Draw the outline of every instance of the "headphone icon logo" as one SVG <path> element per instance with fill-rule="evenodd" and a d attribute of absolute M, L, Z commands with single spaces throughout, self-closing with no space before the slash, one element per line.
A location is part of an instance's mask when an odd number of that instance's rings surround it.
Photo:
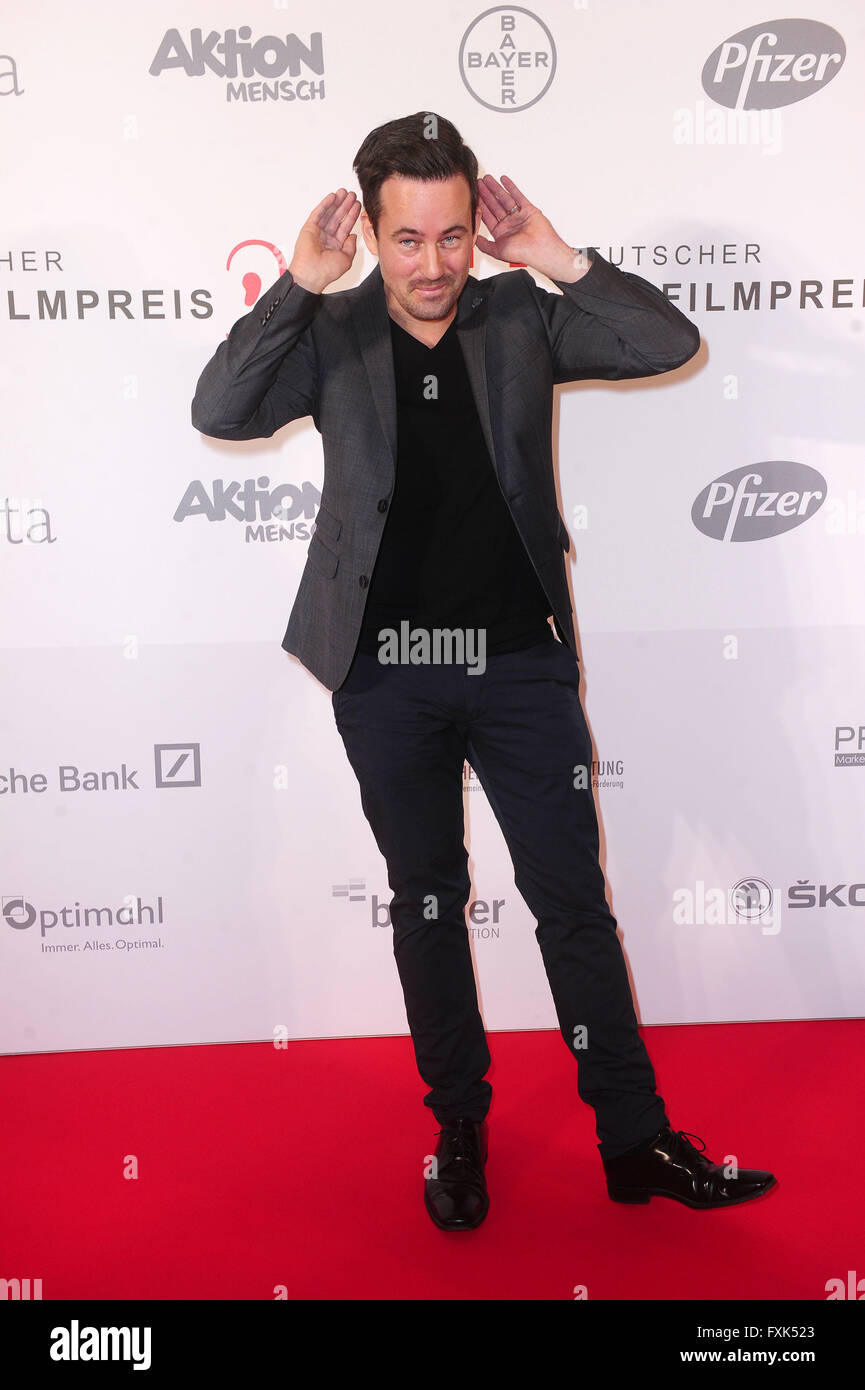
<path fill-rule="evenodd" d="M 288 267 L 283 253 L 277 246 L 264 240 L 250 239 L 237 244 L 230 253 L 226 265 L 226 270 L 230 269 L 234 256 L 244 248 L 252 246 L 261 246 L 271 252 L 277 263 L 279 275 L 283 274 Z M 262 283 L 261 276 L 252 271 L 247 271 L 242 278 L 242 283 L 244 294 L 244 306 L 249 307 L 255 304 L 262 292 Z"/>

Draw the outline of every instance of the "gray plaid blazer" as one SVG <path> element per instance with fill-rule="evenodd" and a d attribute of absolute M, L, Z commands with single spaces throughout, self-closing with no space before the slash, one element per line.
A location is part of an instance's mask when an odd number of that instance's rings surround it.
<path fill-rule="evenodd" d="M 297 285 L 287 270 L 231 330 L 200 375 L 191 410 L 192 425 L 205 435 L 234 441 L 270 437 L 286 423 L 309 414 L 323 439 L 324 477 L 315 528 L 282 644 L 331 692 L 343 683 L 355 652 L 369 586 L 394 489 L 397 452 L 397 415 L 389 317 L 379 264 L 357 287 L 318 295 Z M 595 251 L 591 269 L 574 284 L 556 281 L 561 296 L 539 288 L 526 270 L 509 270 L 480 281 L 470 274 L 458 300 L 456 327 L 487 447 L 513 521 L 550 602 L 558 635 L 577 654 L 564 555 L 571 543 L 557 505 L 552 453 L 553 387 L 579 379 L 645 377 L 676 369 L 700 348 L 700 332 L 660 290 L 637 275 L 618 270 Z"/>

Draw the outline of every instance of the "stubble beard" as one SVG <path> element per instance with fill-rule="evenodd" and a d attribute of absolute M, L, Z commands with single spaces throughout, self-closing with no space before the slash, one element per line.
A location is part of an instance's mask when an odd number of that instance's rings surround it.
<path fill-rule="evenodd" d="M 458 299 L 462 286 L 448 278 L 441 296 L 428 296 L 416 293 L 411 290 L 407 292 L 405 298 L 400 297 L 398 301 L 404 312 L 419 320 L 434 321 L 447 317 Z"/>

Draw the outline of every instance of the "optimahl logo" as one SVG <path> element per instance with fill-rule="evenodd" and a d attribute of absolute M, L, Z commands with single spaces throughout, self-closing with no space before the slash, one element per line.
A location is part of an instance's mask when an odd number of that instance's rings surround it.
<path fill-rule="evenodd" d="M 691 515 L 696 528 L 712 539 L 735 542 L 759 540 L 784 533 L 802 524 L 817 512 L 826 497 L 827 485 L 821 474 L 812 467 L 791 461 L 768 461 L 734 470 L 722 476 L 703 489 L 694 502 Z"/>
<path fill-rule="evenodd" d="M 828 25 L 813 20 L 794 18 L 765 22 L 743 30 L 721 43 L 708 58 L 702 73 L 702 87 L 712 100 L 722 106 L 738 110 L 773 109 L 803 100 L 825 86 L 838 74 L 846 56 L 845 43 L 839 33 Z"/>

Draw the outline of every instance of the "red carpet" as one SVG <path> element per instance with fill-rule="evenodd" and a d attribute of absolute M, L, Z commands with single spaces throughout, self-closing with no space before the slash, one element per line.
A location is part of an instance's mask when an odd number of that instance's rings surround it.
<path fill-rule="evenodd" d="M 491 1034 L 490 1216 L 475 1232 L 443 1233 L 433 1227 L 422 1204 L 423 1161 L 435 1146 L 436 1121 L 420 1102 L 424 1092 L 408 1037 L 308 1042 L 143 1049 L 0 1058 L 0 1099 L 5 1130 L 0 1165 L 3 1204 L 0 1278 L 42 1278 L 42 1299 L 271 1299 L 282 1285 L 289 1299 L 570 1300 L 583 1284 L 589 1299 L 826 1299 L 826 1280 L 865 1270 L 861 1064 L 865 1021 L 669 1026 L 643 1030 L 673 1127 L 698 1133 L 715 1162 L 733 1153 L 741 1166 L 770 1167 L 779 1183 L 766 1198 L 724 1211 L 695 1211 L 661 1197 L 640 1208 L 614 1204 L 606 1195 L 591 1112 L 576 1096 L 576 1067 L 557 1032 Z M 123 1177 L 130 1154 L 138 1161 L 138 1179 Z"/>

